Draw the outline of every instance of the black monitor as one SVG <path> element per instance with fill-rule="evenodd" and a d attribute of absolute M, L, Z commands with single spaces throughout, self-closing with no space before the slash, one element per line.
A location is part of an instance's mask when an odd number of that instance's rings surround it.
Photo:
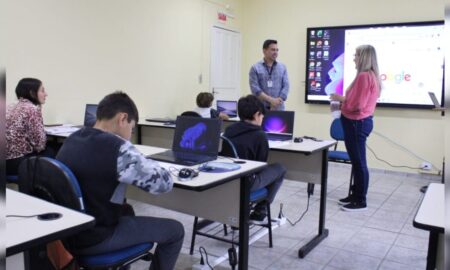
<path fill-rule="evenodd" d="M 279 134 L 286 134 L 292 136 L 294 128 L 294 115 L 295 115 L 294 111 L 267 111 L 263 119 L 262 128 L 266 133 Z"/>
<path fill-rule="evenodd" d="M 219 147 L 220 138 L 221 122 L 219 119 L 206 118 L 186 116 L 178 116 L 176 120 L 176 126 L 173 141 L 172 150 L 178 152 L 186 152 L 198 154 L 213 155 L 217 155 Z"/>
<path fill-rule="evenodd" d="M 84 126 L 89 127 L 93 127 L 96 121 L 96 114 L 98 105 L 96 104 L 86 104 L 84 120 Z"/>

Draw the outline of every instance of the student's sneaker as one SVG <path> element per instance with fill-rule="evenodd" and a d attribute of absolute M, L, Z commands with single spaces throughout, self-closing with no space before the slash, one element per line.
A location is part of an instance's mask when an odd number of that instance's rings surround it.
<path fill-rule="evenodd" d="M 352 202 L 352 198 L 349 196 L 348 196 L 345 198 L 339 199 L 338 202 L 339 205 L 344 205 L 348 204 Z"/>
<path fill-rule="evenodd" d="M 267 215 L 258 211 L 253 211 L 250 215 L 249 217 L 251 225 L 252 224 L 267 224 Z"/>
<path fill-rule="evenodd" d="M 367 204 L 363 202 L 352 202 L 350 203 L 345 205 L 340 208 L 345 211 L 355 212 L 359 211 L 363 211 L 367 210 Z"/>

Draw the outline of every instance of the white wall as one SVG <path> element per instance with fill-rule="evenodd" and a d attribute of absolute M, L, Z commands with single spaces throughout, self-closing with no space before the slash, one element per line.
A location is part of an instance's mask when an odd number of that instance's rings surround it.
<path fill-rule="evenodd" d="M 239 29 L 239 20 L 229 18 L 225 24 L 217 21 L 217 11 L 226 11 L 224 1 L 187 0 L 39 0 L 8 0 L 7 5 L 8 12 L 7 69 L 7 95 L 8 103 L 15 101 L 14 89 L 19 79 L 26 76 L 36 77 L 43 81 L 49 96 L 44 107 L 44 118 L 46 123 L 67 122 L 82 123 L 85 103 L 98 103 L 102 97 L 114 90 L 120 89 L 125 91 L 135 100 L 142 118 L 146 116 L 173 116 L 194 107 L 196 93 L 208 89 L 209 59 L 209 29 L 214 25 L 220 25 L 234 29 Z M 240 4 L 236 1 L 227 1 L 230 6 L 229 11 L 239 16 Z M 201 85 L 198 80 L 199 74 L 204 74 L 204 79 Z"/>
<path fill-rule="evenodd" d="M 310 135 L 327 138 L 331 118 L 327 106 L 309 105 L 304 104 L 304 90 L 306 27 L 313 26 L 395 22 L 443 19 L 443 3 L 438 0 L 355 1 L 255 0 L 37 0 L 3 0 L 2 12 L 8 14 L 4 17 L 7 22 L 4 45 L 7 74 L 7 103 L 15 101 L 14 89 L 19 79 L 28 76 L 40 78 L 45 84 L 49 96 L 44 109 L 45 123 L 69 122 L 82 123 L 84 103 L 96 103 L 105 95 L 117 89 L 125 90 L 136 101 L 142 118 L 146 116 L 173 116 L 193 107 L 196 94 L 200 91 L 207 91 L 209 86 L 209 62 L 210 30 L 213 25 L 220 25 L 242 32 L 243 41 L 242 62 L 242 94 L 249 94 L 248 79 L 248 68 L 261 57 L 261 44 L 264 39 L 271 37 L 279 40 L 280 54 L 279 60 L 287 64 L 291 83 L 291 91 L 287 104 L 288 109 L 296 110 L 296 135 Z M 389 137 L 440 168 L 442 162 L 444 137 L 442 119 L 437 112 L 378 108 L 375 115 L 375 130 Z M 373 134 L 368 142 L 383 159 L 402 165 L 418 166 L 421 160 Z M 235 15 L 225 23 L 217 21 L 217 11 L 224 11 Z M 375 160 L 369 153 L 369 166 L 378 168 L 393 169 Z M 203 74 L 203 83 L 199 83 L 198 76 Z"/>
<path fill-rule="evenodd" d="M 253 63 L 262 58 L 262 41 L 268 38 L 274 38 L 278 40 L 280 49 L 279 60 L 287 65 L 291 86 L 289 97 L 287 103 L 287 109 L 296 110 L 296 119 L 295 134 L 329 138 L 329 127 L 332 120 L 328 106 L 322 105 L 308 105 L 304 103 L 305 84 L 306 27 L 361 24 L 403 22 L 408 21 L 443 20 L 443 3 L 439 0 L 403 0 L 355 1 L 347 0 L 337 1 L 319 0 L 313 1 L 283 0 L 279 1 L 259 0 L 246 0 L 243 7 L 244 13 L 243 24 L 243 67 L 242 84 L 243 94 L 249 93 L 248 78 L 248 70 Z M 438 112 L 419 110 L 377 108 L 375 115 L 375 131 L 382 133 L 419 156 L 434 164 L 441 170 L 442 165 L 444 136 L 443 125 L 443 119 Z M 367 142 L 381 158 L 399 165 L 419 166 L 421 161 L 412 154 L 376 135 L 372 134 Z M 393 170 L 417 172 L 417 170 L 390 167 L 374 159 L 373 155 L 368 153 L 370 167 Z"/>

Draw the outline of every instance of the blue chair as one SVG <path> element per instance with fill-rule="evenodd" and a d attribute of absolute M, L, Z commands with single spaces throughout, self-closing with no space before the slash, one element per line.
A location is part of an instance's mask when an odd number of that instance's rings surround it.
<path fill-rule="evenodd" d="M 18 182 L 18 175 L 6 175 L 6 182 L 8 183 L 12 183 L 17 184 Z"/>
<path fill-rule="evenodd" d="M 334 119 L 331 125 L 330 130 L 330 136 L 335 140 L 338 142 L 335 146 L 334 148 L 335 149 L 328 152 L 328 160 L 332 162 L 343 163 L 348 164 L 352 164 L 349 156 L 347 152 L 345 151 L 341 151 L 337 150 L 337 146 L 340 141 L 344 142 L 344 133 L 342 125 L 340 118 L 336 118 L 338 119 Z M 352 193 L 353 187 L 353 178 L 354 174 L 353 167 L 352 165 L 351 169 L 349 188 L 349 194 L 348 192 L 349 197 Z"/>
<path fill-rule="evenodd" d="M 267 223 L 263 224 L 256 224 L 259 226 L 268 228 L 269 234 L 269 247 L 272 248 L 273 246 L 272 233 L 272 227 L 270 205 L 269 201 L 267 199 L 268 192 L 267 188 L 261 188 L 257 190 L 250 193 L 249 201 L 252 206 L 258 204 L 256 203 L 265 202 L 266 206 L 267 216 Z M 201 230 L 213 223 L 213 221 L 207 220 L 201 220 L 200 222 L 198 217 L 195 217 L 194 220 L 190 251 L 190 255 L 192 255 L 194 250 L 195 244 L 196 235 L 201 235 L 206 237 L 215 239 L 221 241 L 234 244 L 238 244 L 236 241 L 210 234 Z M 221 136 L 222 140 L 222 150 L 221 154 L 225 156 L 230 156 L 235 158 L 239 158 L 236 150 L 231 140 L 230 140 L 224 136 Z M 227 225 L 223 224 L 225 237 L 228 234 L 227 229 Z"/>
<path fill-rule="evenodd" d="M 21 192 L 35 196 L 59 205 L 67 207 L 81 212 L 85 212 L 82 194 L 77 180 L 75 176 L 69 168 L 58 160 L 45 157 L 32 157 L 22 162 L 19 168 L 19 189 Z M 142 243 L 116 251 L 103 254 L 91 255 L 84 255 L 82 256 L 74 254 L 79 265 L 83 269 L 119 269 L 128 265 L 139 259 L 151 260 L 151 255 L 150 251 L 154 244 L 152 243 Z M 74 239 L 69 238 L 64 240 L 65 247 L 72 251 L 71 247 Z"/>

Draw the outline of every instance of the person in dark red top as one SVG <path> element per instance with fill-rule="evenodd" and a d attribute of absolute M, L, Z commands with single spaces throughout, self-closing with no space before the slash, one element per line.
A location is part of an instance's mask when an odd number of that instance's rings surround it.
<path fill-rule="evenodd" d="M 361 211 L 367 209 L 366 197 L 369 183 L 369 174 L 366 157 L 366 141 L 373 128 L 373 115 L 381 89 L 380 79 L 375 48 L 370 45 L 360 45 L 356 50 L 354 60 L 356 66 L 357 74 L 355 78 L 346 91 L 345 97 L 337 94 L 331 94 L 331 100 L 342 102 L 341 109 L 341 120 L 343 128 L 346 148 L 352 163 L 354 174 L 354 185 L 350 196 L 339 200 L 343 210 L 348 211 Z"/>
<path fill-rule="evenodd" d="M 41 109 L 46 100 L 47 94 L 40 80 L 32 78 L 22 78 L 19 82 L 16 88 L 16 95 L 18 99 L 17 103 L 8 106 L 6 114 L 6 169 L 7 175 L 16 175 L 19 164 L 24 159 L 29 156 L 39 154 L 47 156 L 55 156 L 54 151 L 50 149 L 46 150 L 46 137 Z"/>

